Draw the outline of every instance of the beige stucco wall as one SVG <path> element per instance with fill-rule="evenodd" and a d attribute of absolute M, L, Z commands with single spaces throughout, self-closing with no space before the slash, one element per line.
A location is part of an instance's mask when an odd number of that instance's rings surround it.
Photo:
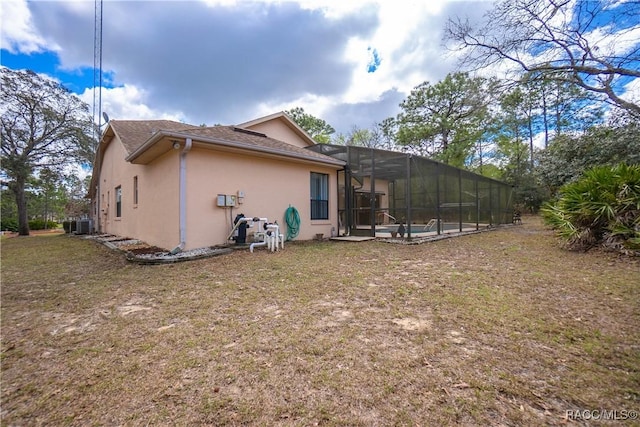
<path fill-rule="evenodd" d="M 186 156 L 186 241 L 185 250 L 227 243 L 227 238 L 236 214 L 241 213 L 251 217 L 265 217 L 285 227 L 284 212 L 291 205 L 298 209 L 301 219 L 300 233 L 296 240 L 313 239 L 318 232 L 329 238 L 333 229 L 338 230 L 337 209 L 337 170 L 331 167 L 254 156 L 246 153 L 241 154 L 194 147 Z M 146 165 L 136 165 L 124 161 L 126 154 L 119 140 L 115 138 L 106 149 L 100 176 L 101 232 L 119 236 L 140 239 L 149 244 L 170 250 L 180 244 L 179 185 L 180 151 L 172 150 Z M 310 220 L 310 172 L 325 173 L 329 175 L 329 220 Z M 232 209 L 215 206 L 218 193 L 238 196 L 238 191 L 244 191 L 243 203 Z M 118 185 L 122 188 L 122 210 L 120 219 L 116 217 L 115 189 Z M 134 205 L 133 186 L 134 176 L 138 176 L 138 204 Z"/>
<path fill-rule="evenodd" d="M 380 209 L 389 209 L 389 186 L 390 182 L 388 180 L 380 179 L 375 179 L 375 192 L 380 193 Z M 370 192 L 371 188 L 371 181 L 370 177 L 364 177 L 362 181 L 363 183 L 362 188 L 358 189 L 358 192 L 362 193 L 366 193 Z"/>
<path fill-rule="evenodd" d="M 142 239 L 149 244 L 168 249 L 179 245 L 178 177 L 179 167 L 179 151 L 170 151 L 147 165 L 136 165 L 123 161 L 127 154 L 116 136 L 106 148 L 100 175 L 99 187 L 101 226 L 100 232 L 126 237 Z M 122 193 L 121 218 L 116 217 L 115 188 L 121 185 Z M 138 176 L 138 204 L 134 206 L 134 176 Z"/>
<path fill-rule="evenodd" d="M 304 148 L 309 146 L 309 143 L 303 139 L 292 129 L 278 120 L 272 120 L 247 127 L 252 130 L 263 133 L 272 138 L 282 141 Z"/>
<path fill-rule="evenodd" d="M 326 237 L 330 237 L 332 228 L 337 229 L 337 171 L 333 168 L 251 156 L 246 154 L 239 154 L 198 148 L 194 148 L 187 156 L 187 200 L 188 200 L 186 249 L 227 243 L 226 239 L 233 225 L 232 221 L 239 212 L 248 217 L 267 217 L 270 222 L 277 221 L 281 226 L 285 226 L 284 213 L 289 206 L 293 206 L 299 211 L 301 219 L 300 233 L 296 240 L 310 240 L 318 233 L 322 233 Z M 329 220 L 310 220 L 310 172 L 325 173 L 329 175 Z M 237 195 L 239 191 L 244 192 L 244 199 L 234 209 L 215 206 L 217 194 Z"/>

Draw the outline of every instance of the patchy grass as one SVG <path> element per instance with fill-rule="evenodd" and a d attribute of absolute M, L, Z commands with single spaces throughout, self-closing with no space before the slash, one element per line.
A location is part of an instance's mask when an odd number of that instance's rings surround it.
<path fill-rule="evenodd" d="M 640 265 L 638 259 L 620 258 L 604 253 L 564 252 L 536 218 L 524 218 L 524 225 L 416 246 L 375 243 L 320 242 L 289 244 L 283 252 L 249 251 L 179 264 L 148 266 L 127 263 L 122 256 L 92 242 L 66 236 L 28 237 L 2 240 L 2 384 L 1 425 L 351 425 L 554 425 L 564 423 L 567 409 L 640 410 Z"/>

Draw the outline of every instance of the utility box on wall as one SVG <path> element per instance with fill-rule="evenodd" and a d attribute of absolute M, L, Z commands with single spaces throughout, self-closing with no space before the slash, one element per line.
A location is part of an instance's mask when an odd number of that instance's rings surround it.
<path fill-rule="evenodd" d="M 218 194 L 216 200 L 216 206 L 221 207 L 235 207 L 237 203 L 237 199 L 236 195 L 232 195 Z"/>

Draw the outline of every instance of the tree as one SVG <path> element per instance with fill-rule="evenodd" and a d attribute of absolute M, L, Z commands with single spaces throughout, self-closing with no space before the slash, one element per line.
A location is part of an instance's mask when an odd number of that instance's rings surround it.
<path fill-rule="evenodd" d="M 574 84 L 557 80 L 547 80 L 543 74 L 537 73 L 526 73 L 518 83 L 526 93 L 531 100 L 536 128 L 543 124 L 544 132 L 545 148 L 547 147 L 551 136 L 557 137 L 565 133 L 583 132 L 597 123 L 602 122 L 603 112 L 601 100 L 593 93 L 589 92 Z"/>
<path fill-rule="evenodd" d="M 381 122 L 377 124 L 377 128 L 378 128 L 381 134 L 381 138 L 384 142 L 388 149 L 392 150 L 398 146 L 396 137 L 398 130 L 398 125 L 397 121 L 395 117 L 390 117 L 385 119 Z"/>
<path fill-rule="evenodd" d="M 550 143 L 548 148 L 541 152 L 537 173 L 541 180 L 548 188 L 553 195 L 563 184 L 577 180 L 585 170 L 596 166 L 607 165 L 614 165 L 619 163 L 634 164 L 640 164 L 640 140 L 638 136 L 640 132 L 640 120 L 624 112 L 618 111 L 611 116 L 608 124 L 594 126 L 582 135 L 562 135 L 553 139 Z"/>
<path fill-rule="evenodd" d="M 410 95 L 400 105 L 402 111 L 394 121 L 385 121 L 383 125 L 386 132 L 396 126 L 396 141 L 400 145 L 416 149 L 420 154 L 429 156 L 455 166 L 463 166 L 472 147 L 484 134 L 483 123 L 487 115 L 488 97 L 490 81 L 480 77 L 471 78 L 465 73 L 455 73 L 446 75 L 444 80 L 432 85 L 428 82 L 424 82 L 412 90 Z"/>
<path fill-rule="evenodd" d="M 366 147 L 380 149 L 391 149 L 392 145 L 385 137 L 382 130 L 381 125 L 375 123 L 371 129 L 366 129 L 360 128 L 354 125 L 351 130 L 351 131 L 346 134 L 341 133 L 334 137 L 333 140 L 334 144 Z"/>
<path fill-rule="evenodd" d="M 58 83 L 40 76 L 31 71 L 17 71 L 2 67 L 0 71 L 1 84 L 0 99 L 2 103 L 0 121 L 0 128 L 2 163 L 2 174 L 6 177 L 7 185 L 15 196 L 18 214 L 18 231 L 20 235 L 29 235 L 29 230 L 25 189 L 28 180 L 45 167 L 60 174 L 65 165 L 81 160 L 81 150 L 93 144 L 90 137 L 93 124 L 87 105 Z"/>
<path fill-rule="evenodd" d="M 502 95 L 500 101 L 498 110 L 492 120 L 492 135 L 495 146 L 495 154 L 493 160 L 499 167 L 500 173 L 499 179 L 514 185 L 514 204 L 520 208 L 532 211 L 537 210 L 545 197 L 539 185 L 533 172 L 535 167 L 534 158 L 536 152 L 533 145 L 533 139 L 538 119 L 533 96 L 534 92 L 524 85 L 516 85 Z"/>
<path fill-rule="evenodd" d="M 530 168 L 533 169 L 534 163 L 534 122 L 536 117 L 535 106 L 534 93 L 527 85 L 518 85 L 511 90 L 503 94 L 500 101 L 500 113 L 496 124 L 499 134 L 512 142 L 521 143 L 526 140 L 529 145 L 529 156 Z"/>
<path fill-rule="evenodd" d="M 78 219 L 86 217 L 90 214 L 90 201 L 86 197 L 90 186 L 91 176 L 87 176 L 84 180 L 80 180 L 80 178 L 74 174 L 70 174 L 65 177 L 65 183 L 64 187 L 65 191 L 65 199 L 66 203 L 64 207 L 64 214 L 67 219 Z"/>
<path fill-rule="evenodd" d="M 445 37 L 454 44 L 454 49 L 467 52 L 462 61 L 464 66 L 476 69 L 500 65 L 505 62 L 515 64 L 521 71 L 541 74 L 546 80 L 572 84 L 602 96 L 611 103 L 640 116 L 640 103 L 621 97 L 625 90 L 624 84 L 639 77 L 640 45 L 636 34 L 640 26 L 640 3 L 636 1 L 603 1 L 583 0 L 569 1 L 539 0 L 502 0 L 487 14 L 484 24 L 478 27 L 472 26 L 468 20 L 449 20 L 445 30 Z"/>
<path fill-rule="evenodd" d="M 0 212 L 0 229 L 4 231 L 17 231 L 17 213 L 15 201 L 15 196 L 5 183 L 3 182 L 0 188 L 0 203 L 1 207 Z"/>
<path fill-rule="evenodd" d="M 35 185 L 34 186 L 36 196 L 33 200 L 38 206 L 33 209 L 27 209 L 31 212 L 36 211 L 42 212 L 41 216 L 45 224 L 45 228 L 47 228 L 48 221 L 58 221 L 62 216 L 63 207 L 66 202 L 61 183 L 62 178 L 60 174 L 55 171 L 48 168 L 42 168 L 38 174 L 38 179 L 33 180 Z"/>
<path fill-rule="evenodd" d="M 332 135 L 335 131 L 335 129 L 323 120 L 305 112 L 303 108 L 299 107 L 284 111 L 286 114 L 312 137 L 317 143 L 329 143 Z"/>

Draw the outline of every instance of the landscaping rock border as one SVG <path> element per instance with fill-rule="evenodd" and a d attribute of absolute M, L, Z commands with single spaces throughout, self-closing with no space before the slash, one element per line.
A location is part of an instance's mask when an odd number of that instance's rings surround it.
<path fill-rule="evenodd" d="M 104 245 L 110 249 L 124 253 L 128 261 L 140 264 L 152 265 L 157 264 L 165 264 L 181 262 L 206 258 L 231 253 L 232 249 L 228 247 L 208 247 L 179 252 L 174 254 L 167 250 L 149 245 L 142 241 L 137 239 L 133 239 L 107 234 L 97 234 L 95 235 L 86 235 L 80 236 L 84 239 L 93 240 Z"/>

